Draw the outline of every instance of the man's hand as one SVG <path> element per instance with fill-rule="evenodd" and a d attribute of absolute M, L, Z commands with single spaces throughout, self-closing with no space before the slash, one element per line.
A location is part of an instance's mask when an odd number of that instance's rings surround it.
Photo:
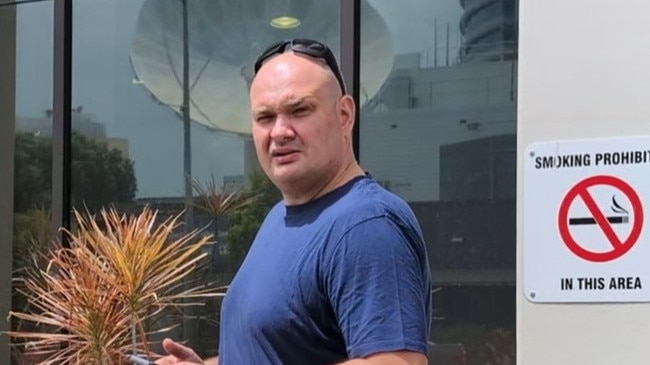
<path fill-rule="evenodd" d="M 190 348 L 182 345 L 168 338 L 164 339 L 162 344 L 164 349 L 169 355 L 158 359 L 155 363 L 158 365 L 181 365 L 204 364 L 203 360 Z"/>

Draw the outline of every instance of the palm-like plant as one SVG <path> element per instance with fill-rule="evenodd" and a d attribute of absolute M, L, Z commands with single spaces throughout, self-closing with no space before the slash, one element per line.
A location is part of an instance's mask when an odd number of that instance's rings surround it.
<path fill-rule="evenodd" d="M 204 184 L 195 179 L 192 183 L 194 191 L 198 194 L 200 200 L 197 207 L 205 211 L 212 216 L 215 220 L 221 217 L 234 212 L 256 201 L 258 197 L 255 195 L 251 195 L 245 188 L 234 188 L 226 185 L 219 187 L 215 181 L 214 176 Z"/>
<path fill-rule="evenodd" d="M 247 189 L 224 185 L 219 187 L 215 181 L 214 176 L 204 184 L 195 179 L 192 182 L 193 188 L 199 199 L 195 206 L 209 214 L 213 221 L 214 232 L 215 236 L 219 234 L 219 224 L 221 219 L 236 212 L 249 205 L 256 203 L 259 199 L 259 195 L 250 193 Z M 217 256 L 216 252 L 213 252 L 212 258 Z"/>
<path fill-rule="evenodd" d="M 199 230 L 177 238 L 173 238 L 179 225 L 179 215 L 157 223 L 157 213 L 146 207 L 140 214 L 134 216 L 120 215 L 114 209 L 101 211 L 101 219 L 75 212 L 78 229 L 64 232 L 70 240 L 67 248 L 58 243 L 46 252 L 47 266 L 34 269 L 21 277 L 23 294 L 29 300 L 32 310 L 28 312 L 10 312 L 11 317 L 36 324 L 35 330 L 7 332 L 10 336 L 24 340 L 25 352 L 42 358 L 41 365 L 67 364 L 72 365 L 109 365 L 125 363 L 125 354 L 132 351 L 148 353 L 148 336 L 154 331 L 147 328 L 147 323 L 155 319 L 167 309 L 187 305 L 198 305 L 197 298 L 215 295 L 217 288 L 187 287 L 186 280 L 205 258 L 202 248 L 209 243 L 210 236 L 199 236 Z M 171 328 L 162 328 L 154 332 L 166 331 Z"/>
<path fill-rule="evenodd" d="M 213 234 L 219 236 L 219 227 L 221 220 L 249 205 L 255 203 L 258 197 L 246 189 L 227 184 L 219 186 L 212 175 L 208 182 L 202 183 L 196 179 L 192 179 L 192 186 L 197 197 L 195 206 L 209 215 L 212 220 Z M 198 342 L 205 346 L 205 350 L 212 349 L 212 341 L 202 341 L 198 335 L 198 326 L 207 326 L 205 330 L 215 330 L 219 324 L 219 302 L 215 301 L 203 310 L 192 308 L 184 312 L 185 318 L 196 319 L 188 322 L 184 327 L 184 338 L 196 338 Z M 198 279 L 210 280 L 223 285 L 222 289 L 226 289 L 231 278 L 230 259 L 224 259 L 219 252 L 217 245 L 213 245 L 210 257 L 212 270 L 205 273 L 209 276 Z M 214 270 L 217 265 L 221 268 L 221 272 Z"/>

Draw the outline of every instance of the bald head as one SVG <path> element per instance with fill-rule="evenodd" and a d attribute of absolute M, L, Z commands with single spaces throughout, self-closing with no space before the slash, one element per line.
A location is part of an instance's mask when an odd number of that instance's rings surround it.
<path fill-rule="evenodd" d="M 274 90 L 296 90 L 325 93 L 322 95 L 335 100 L 342 96 L 342 92 L 336 78 L 333 73 L 327 65 L 322 59 L 318 59 L 302 54 L 289 51 L 284 53 L 274 56 L 266 61 L 259 70 L 252 83 L 250 93 L 252 102 L 254 97 L 261 92 L 270 92 Z"/>

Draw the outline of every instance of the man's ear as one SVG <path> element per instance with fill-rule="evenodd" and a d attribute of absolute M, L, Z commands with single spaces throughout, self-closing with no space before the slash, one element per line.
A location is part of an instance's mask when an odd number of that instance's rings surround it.
<path fill-rule="evenodd" d="M 340 101 L 340 105 L 341 123 L 343 128 L 351 130 L 354 125 L 356 112 L 356 108 L 354 99 L 349 95 L 343 95 Z"/>

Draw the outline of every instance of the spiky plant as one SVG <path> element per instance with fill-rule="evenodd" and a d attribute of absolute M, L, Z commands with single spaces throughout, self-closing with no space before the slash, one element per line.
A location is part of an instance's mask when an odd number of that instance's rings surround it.
<path fill-rule="evenodd" d="M 192 179 L 192 187 L 197 196 L 195 206 L 211 216 L 214 235 L 218 237 L 220 220 L 238 211 L 247 206 L 256 202 L 258 196 L 251 193 L 246 189 L 227 184 L 219 186 L 212 174 L 210 179 L 203 183 L 196 179 Z M 218 330 L 219 320 L 219 310 L 220 302 L 216 299 L 203 309 L 191 308 L 183 313 L 188 324 L 184 328 L 186 338 L 196 338 L 195 344 L 198 350 L 213 351 L 213 342 L 209 340 L 203 340 L 198 334 L 198 326 L 206 326 L 204 330 Z M 228 269 L 228 261 L 221 257 L 217 250 L 218 246 L 213 244 L 211 257 L 213 261 L 209 271 L 204 272 L 205 276 L 198 280 L 210 280 L 225 285 L 220 288 L 227 289 L 229 278 L 224 272 L 214 271 L 215 266 Z"/>
<path fill-rule="evenodd" d="M 193 189 L 198 195 L 200 200 L 196 206 L 209 214 L 215 219 L 234 212 L 246 206 L 255 202 L 258 197 L 249 193 L 244 189 L 231 187 L 226 185 L 219 187 L 215 181 L 214 176 L 210 176 L 212 177 L 204 184 L 195 179 L 192 181 Z"/>
<path fill-rule="evenodd" d="M 44 209 L 32 209 L 22 213 L 16 213 L 14 219 L 12 261 L 15 269 L 13 273 L 14 278 L 22 277 L 24 273 L 30 270 L 46 264 L 42 254 L 48 247 L 51 233 L 50 229 L 51 215 L 49 211 Z M 24 311 L 29 310 L 29 305 L 25 297 L 17 290 L 12 291 L 12 308 L 18 309 Z M 16 330 L 20 330 L 22 324 L 19 320 L 12 323 L 12 329 Z M 19 289 L 21 282 L 15 280 L 15 289 Z"/>
<path fill-rule="evenodd" d="M 20 279 L 23 283 L 23 293 L 29 300 L 32 310 L 28 312 L 10 312 L 10 317 L 36 324 L 35 330 L 6 332 L 12 337 L 24 340 L 25 353 L 43 359 L 39 365 L 105 365 L 124 364 L 125 354 L 134 351 L 148 353 L 148 336 L 154 331 L 147 328 L 147 322 L 156 318 L 167 309 L 181 306 L 201 304 L 197 298 L 213 296 L 219 288 L 187 287 L 186 280 L 206 256 L 201 249 L 208 243 L 210 236 L 199 237 L 200 232 L 195 231 L 175 239 L 180 216 L 171 217 L 161 222 L 157 222 L 157 213 L 146 207 L 139 215 L 121 215 L 115 209 L 103 210 L 100 219 L 74 211 L 78 227 L 74 232 L 66 231 L 69 244 L 67 248 L 57 244 L 46 252 L 47 266 L 31 270 Z M 166 331 L 171 328 L 162 328 L 154 332 Z"/>
<path fill-rule="evenodd" d="M 260 194 L 253 194 L 244 188 L 227 185 L 218 186 L 213 175 L 204 185 L 197 179 L 192 180 L 193 191 L 198 195 L 198 202 L 193 205 L 206 212 L 212 218 L 213 222 L 214 235 L 218 237 L 220 219 L 224 218 L 237 212 L 248 206 L 256 203 L 260 199 Z M 213 250 L 212 257 L 213 259 L 217 257 L 217 252 Z"/>

